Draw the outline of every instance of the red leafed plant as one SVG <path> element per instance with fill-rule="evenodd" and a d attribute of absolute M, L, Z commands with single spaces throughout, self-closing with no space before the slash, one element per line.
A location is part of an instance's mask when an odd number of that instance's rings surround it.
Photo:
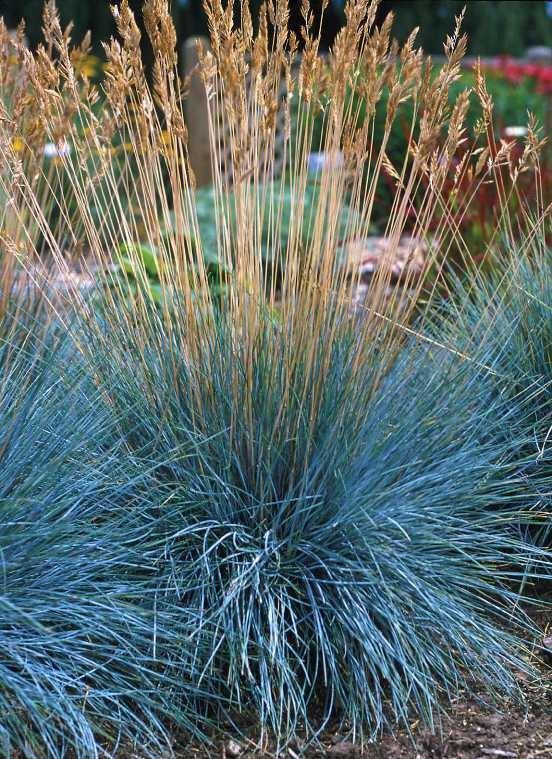
<path fill-rule="evenodd" d="M 482 118 L 471 127 L 467 123 L 454 154 L 450 159 L 440 191 L 440 210 L 432 218 L 431 231 L 437 239 L 442 239 L 442 233 L 446 228 L 452 254 L 448 259 L 461 262 L 486 260 L 488 250 L 495 245 L 498 230 L 505 231 L 512 242 L 523 236 L 530 218 L 544 209 L 552 201 L 552 178 L 549 152 L 543 149 L 542 128 L 534 115 L 528 114 L 527 126 L 508 126 L 493 109 L 493 99 L 488 90 L 480 67 L 475 65 L 473 90 L 482 108 Z M 542 95 L 547 80 L 552 94 L 552 67 L 521 63 L 505 58 L 500 61 L 502 67 L 498 73 L 512 84 L 530 76 L 537 80 Z M 421 179 L 419 189 L 422 194 L 429 192 L 431 181 L 427 173 Z M 383 171 L 383 180 L 391 191 L 397 179 L 387 171 Z M 411 208 L 408 227 L 415 231 L 419 221 L 417 213 Z M 443 159 L 438 149 L 433 159 L 437 166 Z"/>
<path fill-rule="evenodd" d="M 508 56 L 500 56 L 494 63 L 487 64 L 486 68 L 503 77 L 513 84 L 517 84 L 528 78 L 534 80 L 536 91 L 542 94 L 548 95 L 552 94 L 552 65 L 525 62 L 514 59 Z"/>

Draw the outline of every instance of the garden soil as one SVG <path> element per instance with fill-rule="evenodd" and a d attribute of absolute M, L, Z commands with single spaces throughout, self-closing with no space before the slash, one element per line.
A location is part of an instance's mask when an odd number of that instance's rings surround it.
<path fill-rule="evenodd" d="M 305 748 L 299 743 L 279 754 L 269 747 L 262 749 L 253 742 L 243 738 L 227 739 L 209 750 L 186 746 L 178 753 L 178 759 L 280 759 L 517 759 L 552 759 L 552 649 L 542 664 L 542 678 L 536 683 L 528 681 L 522 672 L 520 676 L 525 702 L 522 706 L 506 702 L 500 705 L 499 710 L 488 708 L 475 699 L 460 699 L 453 704 L 443 719 L 439 735 L 432 734 L 415 723 L 411 725 L 412 737 L 405 732 L 392 736 L 386 736 L 376 744 L 366 746 L 362 749 L 345 736 L 329 731 L 323 738 L 318 748 Z M 552 631 L 552 621 L 546 620 L 543 627 L 548 637 Z"/>
<path fill-rule="evenodd" d="M 552 674 L 548 673 L 548 683 L 528 695 L 528 703 L 523 708 L 504 705 L 500 713 L 491 711 L 472 701 L 457 702 L 443 723 L 441 736 L 437 737 L 425 731 L 418 731 L 413 724 L 414 742 L 406 733 L 393 737 L 387 736 L 380 742 L 362 749 L 343 737 L 332 734 L 325 735 L 321 748 L 302 750 L 300 745 L 296 745 L 290 750 L 277 754 L 272 750 L 261 750 L 252 743 L 248 744 L 243 739 L 230 740 L 208 751 L 188 747 L 178 756 L 196 759 L 298 759 L 508 759 L 552 759 Z"/>

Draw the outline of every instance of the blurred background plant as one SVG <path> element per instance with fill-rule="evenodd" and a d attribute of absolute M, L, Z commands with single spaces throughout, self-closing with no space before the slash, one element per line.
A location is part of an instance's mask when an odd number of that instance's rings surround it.
<path fill-rule="evenodd" d="M 495 184 L 487 182 L 473 183 L 462 171 L 475 139 L 479 136 L 480 145 L 487 145 L 487 134 L 482 134 L 483 110 L 475 92 L 476 78 L 474 71 L 465 68 L 449 92 L 451 106 L 463 89 L 472 92 L 465 123 L 466 141 L 472 146 L 467 151 L 465 145 L 460 145 L 452 163 L 447 185 L 443 189 L 443 196 L 454 192 L 461 200 L 470 199 L 456 214 L 455 223 L 476 260 L 483 256 L 495 228 L 495 217 L 501 203 Z M 484 128 L 493 130 L 494 138 L 494 156 L 504 140 L 510 143 L 512 158 L 519 161 L 523 153 L 522 139 L 527 135 L 528 113 L 534 117 L 534 125 L 543 135 L 548 124 L 549 98 L 535 86 L 534 78 L 523 75 L 514 83 L 501 74 L 499 67 L 485 67 L 487 93 L 493 104 L 493 121 Z M 387 144 L 388 170 L 383 172 L 378 185 L 373 217 L 374 231 L 384 234 L 393 203 L 395 178 L 392 167 L 402 166 L 408 154 L 413 123 L 416 119 L 417 104 L 408 101 L 400 105 Z M 516 180 L 516 192 L 510 199 L 510 213 L 515 214 L 515 204 L 521 196 L 526 203 L 536 199 L 538 193 L 544 193 L 545 200 L 552 200 L 552 185 L 549 167 L 545 155 L 538 188 L 531 175 L 526 175 L 521 182 Z M 376 108 L 373 123 L 374 144 L 381 144 L 385 128 L 389 92 L 385 91 Z M 318 113 L 314 113 L 312 126 L 312 147 L 316 152 L 323 149 L 326 125 L 323 102 Z M 366 104 L 361 100 L 352 105 L 361 120 L 366 117 Z M 514 186 L 505 172 L 502 179 L 505 193 Z M 547 71 L 545 67 L 532 65 L 529 70 Z M 415 216 L 411 215 L 410 229 L 415 228 Z M 297 125 L 297 113 L 293 121 Z"/>
<path fill-rule="evenodd" d="M 552 44 L 552 21 L 547 13 L 545 0 L 467 0 L 383 0 L 377 13 L 380 22 L 391 9 L 397 16 L 394 32 L 400 42 L 404 42 L 414 27 L 420 26 L 420 43 L 428 54 L 442 54 L 442 41 L 450 31 L 450 20 L 466 6 L 467 10 L 465 28 L 470 40 L 469 54 L 487 56 L 504 54 L 519 57 L 531 46 Z M 63 24 L 73 21 L 75 38 L 80 39 L 90 28 L 94 41 L 96 54 L 101 51 L 100 40 L 106 40 L 115 29 L 108 6 L 79 0 L 59 0 L 58 4 Z M 0 0 L 0 12 L 11 26 L 15 26 L 23 17 L 26 21 L 28 38 L 33 47 L 41 40 L 40 18 L 42 5 L 41 0 Z M 176 0 L 171 6 L 180 45 L 188 36 L 207 35 L 207 23 L 201 0 Z M 326 12 L 321 38 L 323 50 L 328 48 L 344 20 L 344 0 L 333 0 Z M 291 27 L 300 27 L 300 10 L 291 6 Z M 130 0 L 139 24 L 141 19 L 141 0 Z M 252 0 L 250 4 L 253 16 L 257 16 L 261 4 L 260 0 Z"/>

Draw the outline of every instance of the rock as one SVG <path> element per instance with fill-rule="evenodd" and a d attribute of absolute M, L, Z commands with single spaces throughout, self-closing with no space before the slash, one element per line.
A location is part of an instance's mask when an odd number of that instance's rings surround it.
<path fill-rule="evenodd" d="M 239 756 L 242 752 L 242 748 L 240 744 L 233 740 L 229 740 L 226 744 L 225 748 L 228 756 L 235 757 Z"/>
<path fill-rule="evenodd" d="M 390 240 L 385 237 L 372 236 L 364 239 L 350 242 L 344 250 L 346 265 L 353 275 L 358 271 L 363 280 L 369 280 L 381 265 L 385 265 L 390 268 L 391 278 L 397 280 L 407 278 L 412 281 L 418 279 L 424 272 L 428 255 L 428 246 L 425 242 L 414 237 L 402 236 L 394 250 L 391 249 Z"/>
<path fill-rule="evenodd" d="M 503 715 L 496 713 L 490 714 L 479 714 L 475 715 L 474 720 L 475 722 L 483 727 L 489 727 L 496 728 L 500 725 L 503 720 Z"/>
<path fill-rule="evenodd" d="M 358 756 L 357 748 L 353 742 L 347 741 L 341 741 L 336 743 L 327 750 L 327 755 L 334 757 L 343 757 L 350 758 Z"/>

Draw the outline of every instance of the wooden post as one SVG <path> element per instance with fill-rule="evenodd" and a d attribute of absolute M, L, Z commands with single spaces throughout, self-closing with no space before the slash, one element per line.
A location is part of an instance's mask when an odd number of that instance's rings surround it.
<path fill-rule="evenodd" d="M 212 183 L 211 148 L 209 134 L 208 106 L 207 97 L 204 85 L 196 67 L 198 63 L 197 43 L 201 42 L 207 50 L 209 43 L 207 38 L 196 38 L 187 39 L 183 46 L 184 72 L 186 76 L 191 75 L 189 90 L 184 109 L 188 133 L 188 141 L 190 162 L 196 178 L 197 187 Z"/>

